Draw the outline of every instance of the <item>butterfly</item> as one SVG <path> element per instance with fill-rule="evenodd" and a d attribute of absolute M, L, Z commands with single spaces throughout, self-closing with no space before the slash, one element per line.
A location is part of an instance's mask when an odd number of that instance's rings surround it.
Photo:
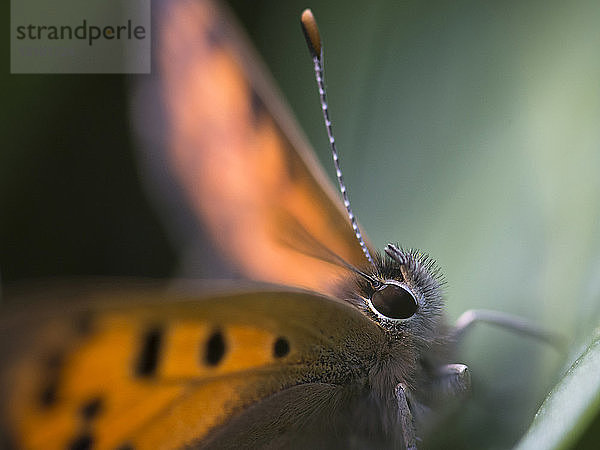
<path fill-rule="evenodd" d="M 365 239 L 363 249 L 345 209 L 249 46 L 220 7 L 207 0 L 167 0 L 154 4 L 155 75 L 147 82 L 161 113 L 143 128 L 142 139 L 167 151 L 163 166 L 201 229 L 233 273 L 248 281 L 225 285 L 163 289 L 154 286 L 70 291 L 48 307 L 36 305 L 36 312 L 16 310 L 2 324 L 2 439 L 18 448 L 142 448 L 367 447 L 415 448 L 419 432 L 415 428 L 440 404 L 469 390 L 468 368 L 452 359 L 457 330 L 444 322 L 440 273 L 429 256 L 391 244 L 380 255 Z M 319 58 L 315 31 L 306 26 L 314 57 Z"/>

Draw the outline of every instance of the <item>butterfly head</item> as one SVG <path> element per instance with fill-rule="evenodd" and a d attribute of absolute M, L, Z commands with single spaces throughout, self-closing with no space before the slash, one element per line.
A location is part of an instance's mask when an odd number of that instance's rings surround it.
<path fill-rule="evenodd" d="M 346 298 L 357 307 L 369 318 L 380 326 L 389 337 L 389 347 L 380 351 L 389 353 L 391 359 L 419 361 L 427 365 L 423 355 L 434 356 L 437 348 L 445 347 L 448 343 L 446 325 L 443 319 L 443 305 L 442 292 L 443 280 L 434 261 L 427 255 L 415 250 L 404 250 L 390 243 L 385 249 L 385 255 L 375 254 L 373 267 L 362 276 L 357 274 L 354 289 L 347 291 Z M 402 364 L 403 371 L 410 366 L 419 372 L 419 364 Z M 403 373 L 399 377 L 406 380 L 412 378 L 415 374 Z"/>
<path fill-rule="evenodd" d="M 386 257 L 377 255 L 373 271 L 366 277 L 357 277 L 358 290 L 364 310 L 369 312 L 369 316 L 384 326 L 392 325 L 396 327 L 406 326 L 412 321 L 421 321 L 422 316 L 432 316 L 435 320 L 440 318 L 442 310 L 442 300 L 441 289 L 443 282 L 434 261 L 427 255 L 415 250 L 403 250 L 392 244 L 388 244 L 385 249 Z"/>

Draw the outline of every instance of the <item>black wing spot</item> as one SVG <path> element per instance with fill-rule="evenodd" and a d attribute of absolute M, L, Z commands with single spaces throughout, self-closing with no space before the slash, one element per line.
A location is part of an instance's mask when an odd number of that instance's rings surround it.
<path fill-rule="evenodd" d="M 51 376 L 50 378 L 41 390 L 39 398 L 40 405 L 44 408 L 50 408 L 56 403 L 57 399 L 58 386 L 59 384 L 57 376 Z"/>
<path fill-rule="evenodd" d="M 91 312 L 83 312 L 77 319 L 75 323 L 76 330 L 81 336 L 85 336 L 91 333 L 92 329 L 93 317 Z"/>
<path fill-rule="evenodd" d="M 276 358 L 281 358 L 285 356 L 289 353 L 290 349 L 289 341 L 285 338 L 283 337 L 279 337 L 275 342 L 273 348 L 273 353 Z"/>
<path fill-rule="evenodd" d="M 63 353 L 59 352 L 56 352 L 52 354 L 46 359 L 46 368 L 50 371 L 58 371 L 63 367 L 64 363 L 64 357 Z"/>
<path fill-rule="evenodd" d="M 93 437 L 88 433 L 84 433 L 74 439 L 68 447 L 69 450 L 90 450 L 93 445 Z"/>
<path fill-rule="evenodd" d="M 135 369 L 135 375 L 142 377 L 148 377 L 154 375 L 158 365 L 163 335 L 162 329 L 155 327 L 148 330 L 142 338 L 141 348 Z"/>
<path fill-rule="evenodd" d="M 0 448 L 7 450 L 16 450 L 20 448 L 21 447 L 17 447 L 16 443 L 16 439 L 10 434 L 11 432 L 2 428 L 0 428 Z"/>
<path fill-rule="evenodd" d="M 126 442 L 117 447 L 116 450 L 134 450 L 134 446 L 130 443 Z"/>
<path fill-rule="evenodd" d="M 250 103 L 253 119 L 254 125 L 257 126 L 261 118 L 264 114 L 266 110 L 265 106 L 262 99 L 256 91 L 255 89 L 251 89 Z"/>
<path fill-rule="evenodd" d="M 56 403 L 59 386 L 59 375 L 65 361 L 63 353 L 59 352 L 54 352 L 48 356 L 48 357 L 45 361 L 45 368 L 46 374 L 44 383 L 39 394 L 39 403 L 44 408 L 50 408 Z"/>
<path fill-rule="evenodd" d="M 206 37 L 208 44 L 211 48 L 217 48 L 222 45 L 226 38 L 226 32 L 225 27 L 221 20 L 217 20 L 212 27 L 209 27 Z"/>
<path fill-rule="evenodd" d="M 214 366 L 218 365 L 224 356 L 226 351 L 226 345 L 223 334 L 219 329 L 210 336 L 205 345 L 204 360 L 207 365 Z"/>
<path fill-rule="evenodd" d="M 86 421 L 90 421 L 94 419 L 101 411 L 103 407 L 103 402 L 101 397 L 94 397 L 87 402 L 82 405 L 80 411 L 82 418 Z"/>

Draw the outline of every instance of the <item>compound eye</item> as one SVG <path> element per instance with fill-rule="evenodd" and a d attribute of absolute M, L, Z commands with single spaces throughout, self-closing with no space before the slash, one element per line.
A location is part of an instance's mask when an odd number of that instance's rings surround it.
<path fill-rule="evenodd" d="M 415 298 L 411 292 L 401 286 L 394 284 L 384 284 L 382 288 L 377 291 L 372 295 L 371 300 L 374 307 L 380 314 L 393 319 L 405 319 L 409 318 L 415 314 L 418 304 Z"/>

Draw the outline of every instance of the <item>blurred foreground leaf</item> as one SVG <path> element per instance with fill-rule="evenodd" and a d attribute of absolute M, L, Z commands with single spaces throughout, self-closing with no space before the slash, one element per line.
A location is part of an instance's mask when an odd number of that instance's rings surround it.
<path fill-rule="evenodd" d="M 520 450 L 531 449 L 547 449 L 570 448 L 581 443 L 582 436 L 586 431 L 591 432 L 590 425 L 599 412 L 600 408 L 600 329 L 597 329 L 590 345 L 582 351 L 580 355 L 567 371 L 563 377 L 546 398 L 535 417 L 530 428 L 516 448 Z M 585 437 L 583 441 L 588 442 Z"/>

